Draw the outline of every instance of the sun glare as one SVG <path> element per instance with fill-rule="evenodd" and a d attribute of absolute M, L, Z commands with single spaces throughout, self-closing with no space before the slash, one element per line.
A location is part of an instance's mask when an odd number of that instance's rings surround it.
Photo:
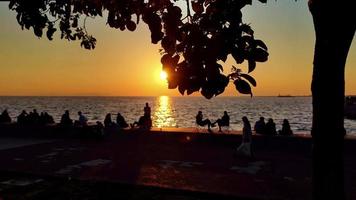
<path fill-rule="evenodd" d="M 167 73 L 165 71 L 161 71 L 160 74 L 161 81 L 162 80 L 166 80 L 167 78 Z"/>

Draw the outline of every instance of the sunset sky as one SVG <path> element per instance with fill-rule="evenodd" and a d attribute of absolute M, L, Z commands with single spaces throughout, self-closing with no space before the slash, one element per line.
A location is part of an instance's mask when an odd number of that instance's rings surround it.
<path fill-rule="evenodd" d="M 0 2 L 0 22 L 1 26 L 0 37 L 0 96 L 16 95 L 33 96 L 147 96 L 168 95 L 173 96 L 180 95 L 177 90 L 168 90 L 165 81 L 160 79 L 161 64 L 159 51 L 160 45 L 154 45 L 150 43 L 150 34 L 147 26 L 142 22 L 135 32 L 121 31 L 107 27 L 105 18 L 87 19 L 87 30 L 98 39 L 96 50 L 90 51 L 81 48 L 79 42 L 70 42 L 60 39 L 58 34 L 53 41 L 48 41 L 45 37 L 40 39 L 35 36 L 32 31 L 22 31 L 16 20 L 15 12 L 8 10 L 8 2 Z M 309 95 L 312 70 L 312 64 L 314 41 L 314 33 L 311 16 L 308 10 L 306 0 L 299 1 L 270 1 L 266 4 L 262 4 L 257 1 L 251 6 L 244 8 L 244 23 L 250 23 L 255 32 L 255 37 L 264 41 L 269 48 L 269 60 L 265 63 L 258 63 L 257 68 L 252 74 L 257 79 L 257 87 L 252 89 L 255 96 L 274 96 L 280 94 L 303 95 Z M 346 71 L 346 94 L 356 94 L 356 45 L 354 40 L 349 53 Z M 238 96 L 232 84 L 223 95 Z M 229 72 L 232 65 L 236 65 L 231 57 L 225 64 L 225 72 Z M 246 71 L 245 62 L 241 67 Z"/>

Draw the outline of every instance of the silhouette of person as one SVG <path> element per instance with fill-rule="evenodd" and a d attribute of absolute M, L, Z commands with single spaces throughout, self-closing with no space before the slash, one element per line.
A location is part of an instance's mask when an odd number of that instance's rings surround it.
<path fill-rule="evenodd" d="M 62 115 L 60 123 L 61 126 L 66 126 L 64 127 L 72 126 L 73 124 L 73 122 L 71 118 L 70 117 L 69 111 L 67 109 L 63 115 Z"/>
<path fill-rule="evenodd" d="M 17 118 L 17 123 L 20 124 L 26 124 L 28 121 L 28 114 L 24 109 L 19 116 Z"/>
<path fill-rule="evenodd" d="M 46 124 L 54 124 L 55 122 L 53 117 L 46 112 L 44 114 Z"/>
<path fill-rule="evenodd" d="M 80 110 L 78 113 L 79 118 L 77 122 L 78 124 L 78 125 L 82 126 L 86 126 L 88 121 L 88 120 L 83 114 Z"/>
<path fill-rule="evenodd" d="M 243 117 L 242 118 L 243 123 L 242 136 L 242 141 L 240 145 L 237 149 L 237 154 L 240 155 L 249 156 L 253 156 L 252 153 L 251 148 L 252 136 L 252 132 L 250 123 L 247 117 L 245 116 Z"/>
<path fill-rule="evenodd" d="M 264 119 L 264 117 L 259 117 L 261 118 L 257 121 L 256 122 L 254 126 L 254 129 L 256 133 L 261 134 L 265 134 L 265 130 L 266 126 Z"/>
<path fill-rule="evenodd" d="M 116 122 L 120 129 L 121 128 L 127 128 L 129 126 L 125 119 L 121 114 L 122 113 L 117 113 L 117 115 Z"/>
<path fill-rule="evenodd" d="M 272 118 L 269 118 L 267 124 L 266 122 L 265 131 L 266 135 L 275 135 L 277 134 L 276 130 L 276 126 L 275 123 L 274 123 Z"/>
<path fill-rule="evenodd" d="M 152 122 L 150 118 L 149 119 L 147 115 L 143 115 L 145 116 L 141 116 L 138 121 L 136 121 L 132 124 L 131 125 L 132 128 L 136 127 L 135 126 L 136 124 L 139 128 L 146 129 L 150 129 L 152 126 Z"/>
<path fill-rule="evenodd" d="M 148 103 L 146 102 L 144 109 L 144 115 L 147 116 L 151 117 L 151 109 Z"/>
<path fill-rule="evenodd" d="M 10 117 L 8 112 L 7 109 L 5 109 L 0 116 L 0 123 L 11 123 L 11 117 Z"/>
<path fill-rule="evenodd" d="M 221 127 L 224 126 L 229 126 L 230 118 L 227 112 L 228 111 L 224 111 L 224 115 L 219 119 L 218 119 L 213 123 L 212 124 L 213 127 L 217 122 L 219 128 L 219 132 L 221 132 Z"/>
<path fill-rule="evenodd" d="M 112 120 L 111 113 L 107 113 L 109 114 L 106 114 L 104 121 L 105 128 L 106 127 L 112 127 L 114 124 Z"/>
<path fill-rule="evenodd" d="M 196 116 L 196 124 L 200 125 L 198 126 L 203 126 L 208 125 L 208 131 L 211 132 L 212 132 L 211 128 L 212 124 L 210 120 L 208 119 L 203 120 L 203 116 L 202 111 L 198 111 L 198 114 Z"/>
<path fill-rule="evenodd" d="M 293 135 L 293 132 L 290 127 L 289 121 L 286 119 L 284 119 L 282 124 L 282 128 L 283 129 L 279 130 L 279 134 L 282 135 Z"/>
<path fill-rule="evenodd" d="M 29 116 L 28 114 L 28 120 L 30 124 L 36 124 L 40 123 L 40 116 L 36 109 L 33 109 L 33 112 L 30 112 Z"/>

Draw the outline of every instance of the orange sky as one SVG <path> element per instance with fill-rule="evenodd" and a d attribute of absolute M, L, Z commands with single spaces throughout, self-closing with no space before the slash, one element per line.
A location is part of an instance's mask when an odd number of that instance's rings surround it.
<path fill-rule="evenodd" d="M 89 95 L 94 96 L 136 96 L 181 95 L 175 90 L 168 90 L 165 82 L 160 79 L 159 75 L 161 70 L 159 45 L 150 44 L 150 36 L 147 26 L 141 23 L 136 32 L 122 32 L 118 30 L 112 29 L 105 25 L 105 19 L 100 18 L 87 20 L 87 28 L 98 40 L 96 50 L 90 51 L 80 48 L 79 42 L 68 42 L 57 37 L 51 42 L 44 38 L 40 39 L 35 36 L 32 31 L 22 31 L 16 21 L 15 14 L 7 9 L 8 2 L 0 2 L 0 21 L 1 25 L 0 40 L 0 95 L 73 96 Z M 255 32 L 255 37 L 263 40 L 269 48 L 270 57 L 268 63 L 258 63 L 257 68 L 252 74 L 257 80 L 257 87 L 253 89 L 254 95 L 270 95 L 274 96 L 280 94 L 303 95 L 309 95 L 312 67 L 314 35 L 311 18 L 305 1 L 271 1 L 266 5 L 256 2 L 244 10 L 244 22 L 250 23 Z M 349 53 L 346 74 L 346 94 L 356 94 L 356 70 L 356 46 L 354 41 Z M 232 84 L 223 95 L 238 95 Z M 225 65 L 225 71 L 229 72 L 231 65 L 235 65 L 233 59 L 229 59 Z M 242 69 L 246 71 L 246 66 L 242 64 Z"/>

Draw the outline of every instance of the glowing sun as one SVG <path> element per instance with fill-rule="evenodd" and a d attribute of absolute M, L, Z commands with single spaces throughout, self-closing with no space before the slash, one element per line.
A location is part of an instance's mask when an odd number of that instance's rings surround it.
<path fill-rule="evenodd" d="M 167 73 L 165 71 L 161 71 L 160 74 L 160 79 L 162 80 L 166 80 L 167 78 Z"/>

